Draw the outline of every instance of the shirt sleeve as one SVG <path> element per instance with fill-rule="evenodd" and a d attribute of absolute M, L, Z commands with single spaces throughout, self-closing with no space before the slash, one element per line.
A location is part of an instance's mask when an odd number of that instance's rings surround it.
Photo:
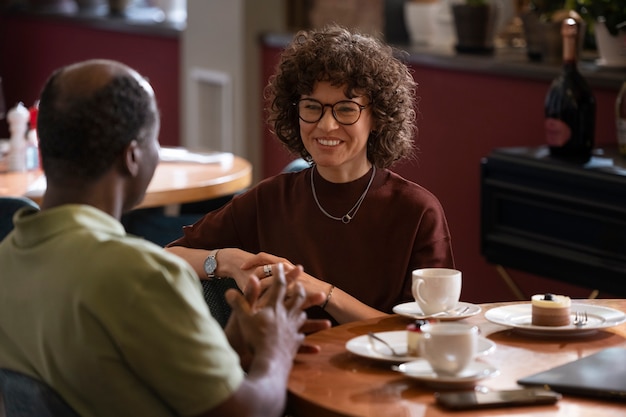
<path fill-rule="evenodd" d="M 238 355 L 231 348 L 220 326 L 211 316 L 207 305 L 202 296 L 199 281 L 193 272 L 183 261 L 168 254 L 142 251 L 132 251 L 133 260 L 126 263 L 123 277 L 111 280 L 117 284 L 106 288 L 115 288 L 114 293 L 104 294 L 103 299 L 115 300 L 115 305 L 101 306 L 97 313 L 113 338 L 126 365 L 178 415 L 196 415 L 214 407 L 228 398 L 242 383 L 244 374 L 239 364 Z M 117 258 L 128 261 L 128 253 Z"/>

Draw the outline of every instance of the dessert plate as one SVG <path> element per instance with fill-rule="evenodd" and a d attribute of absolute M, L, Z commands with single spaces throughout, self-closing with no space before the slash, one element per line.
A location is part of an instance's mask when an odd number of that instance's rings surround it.
<path fill-rule="evenodd" d="M 459 320 L 473 316 L 481 312 L 481 307 L 474 304 L 463 302 L 459 302 L 456 308 L 449 313 L 438 313 L 434 315 L 425 315 L 421 310 L 417 302 L 413 301 L 397 305 L 393 308 L 393 312 L 400 315 L 415 319 L 426 319 L 435 318 L 442 321 L 448 321 Z M 454 313 L 458 311 L 461 313 Z"/>
<path fill-rule="evenodd" d="M 351 352 L 359 356 L 382 361 L 391 362 L 405 362 L 415 360 L 417 356 L 408 355 L 407 350 L 407 332 L 403 330 L 397 331 L 377 332 L 375 335 L 384 340 L 397 352 L 404 356 L 393 356 L 388 348 L 382 343 L 374 341 L 374 346 L 370 341 L 369 337 L 366 335 L 359 336 L 351 339 L 346 343 L 346 349 Z M 494 351 L 496 347 L 495 342 L 483 337 L 478 337 L 477 355 L 486 355 Z"/>
<path fill-rule="evenodd" d="M 532 325 L 532 307 L 531 303 L 522 303 L 493 308 L 485 313 L 485 318 L 494 323 L 511 327 L 518 331 L 531 334 L 555 336 L 570 335 L 583 335 L 595 332 L 600 329 L 609 328 L 626 322 L 626 314 L 620 311 L 611 308 L 587 304 L 583 304 L 571 303 L 571 310 L 572 322 L 576 312 L 586 312 L 588 320 L 584 326 L 576 326 L 572 324 L 564 326 L 540 326 Z"/>
<path fill-rule="evenodd" d="M 417 360 L 401 364 L 397 366 L 392 366 L 392 370 L 399 372 L 410 378 L 415 379 L 435 388 L 459 388 L 465 386 L 473 386 L 480 380 L 497 375 L 500 371 L 496 368 L 483 362 L 475 361 L 465 370 L 456 376 L 440 376 L 433 371 L 427 360 L 422 358 Z"/>

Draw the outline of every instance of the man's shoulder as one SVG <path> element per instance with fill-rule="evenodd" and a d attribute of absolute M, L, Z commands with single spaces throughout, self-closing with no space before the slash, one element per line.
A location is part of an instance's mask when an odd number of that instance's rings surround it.
<path fill-rule="evenodd" d="M 125 268 L 132 267 L 140 267 L 144 268 L 148 266 L 159 269 L 164 266 L 168 269 L 179 269 L 185 272 L 190 271 L 190 266 L 181 258 L 165 250 L 160 246 L 143 238 L 131 235 L 126 235 L 115 239 L 111 239 L 102 243 L 100 256 L 104 258 L 110 257 L 116 260 L 120 266 Z"/>

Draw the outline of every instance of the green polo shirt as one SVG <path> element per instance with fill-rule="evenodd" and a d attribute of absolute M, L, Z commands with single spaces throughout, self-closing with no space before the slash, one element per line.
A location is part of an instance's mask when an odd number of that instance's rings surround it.
<path fill-rule="evenodd" d="M 191 416 L 207 410 L 224 401 L 239 387 L 244 377 L 237 354 L 231 349 L 219 324 L 211 317 L 196 274 L 186 262 L 149 242 L 126 234 L 123 227 L 116 219 L 90 206 L 68 205 L 39 212 L 24 208 L 14 216 L 15 228 L 0 244 L 0 366 L 23 372 L 42 379 L 54 388 L 81 416 Z"/>

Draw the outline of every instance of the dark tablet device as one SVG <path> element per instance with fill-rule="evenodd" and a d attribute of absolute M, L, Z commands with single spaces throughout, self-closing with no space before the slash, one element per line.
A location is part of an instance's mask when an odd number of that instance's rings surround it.
<path fill-rule="evenodd" d="M 626 348 L 615 347 L 602 350 L 596 353 L 551 369 L 525 377 L 517 381 L 521 386 L 544 386 L 561 393 L 574 395 L 600 397 L 619 399 L 626 401 Z"/>

